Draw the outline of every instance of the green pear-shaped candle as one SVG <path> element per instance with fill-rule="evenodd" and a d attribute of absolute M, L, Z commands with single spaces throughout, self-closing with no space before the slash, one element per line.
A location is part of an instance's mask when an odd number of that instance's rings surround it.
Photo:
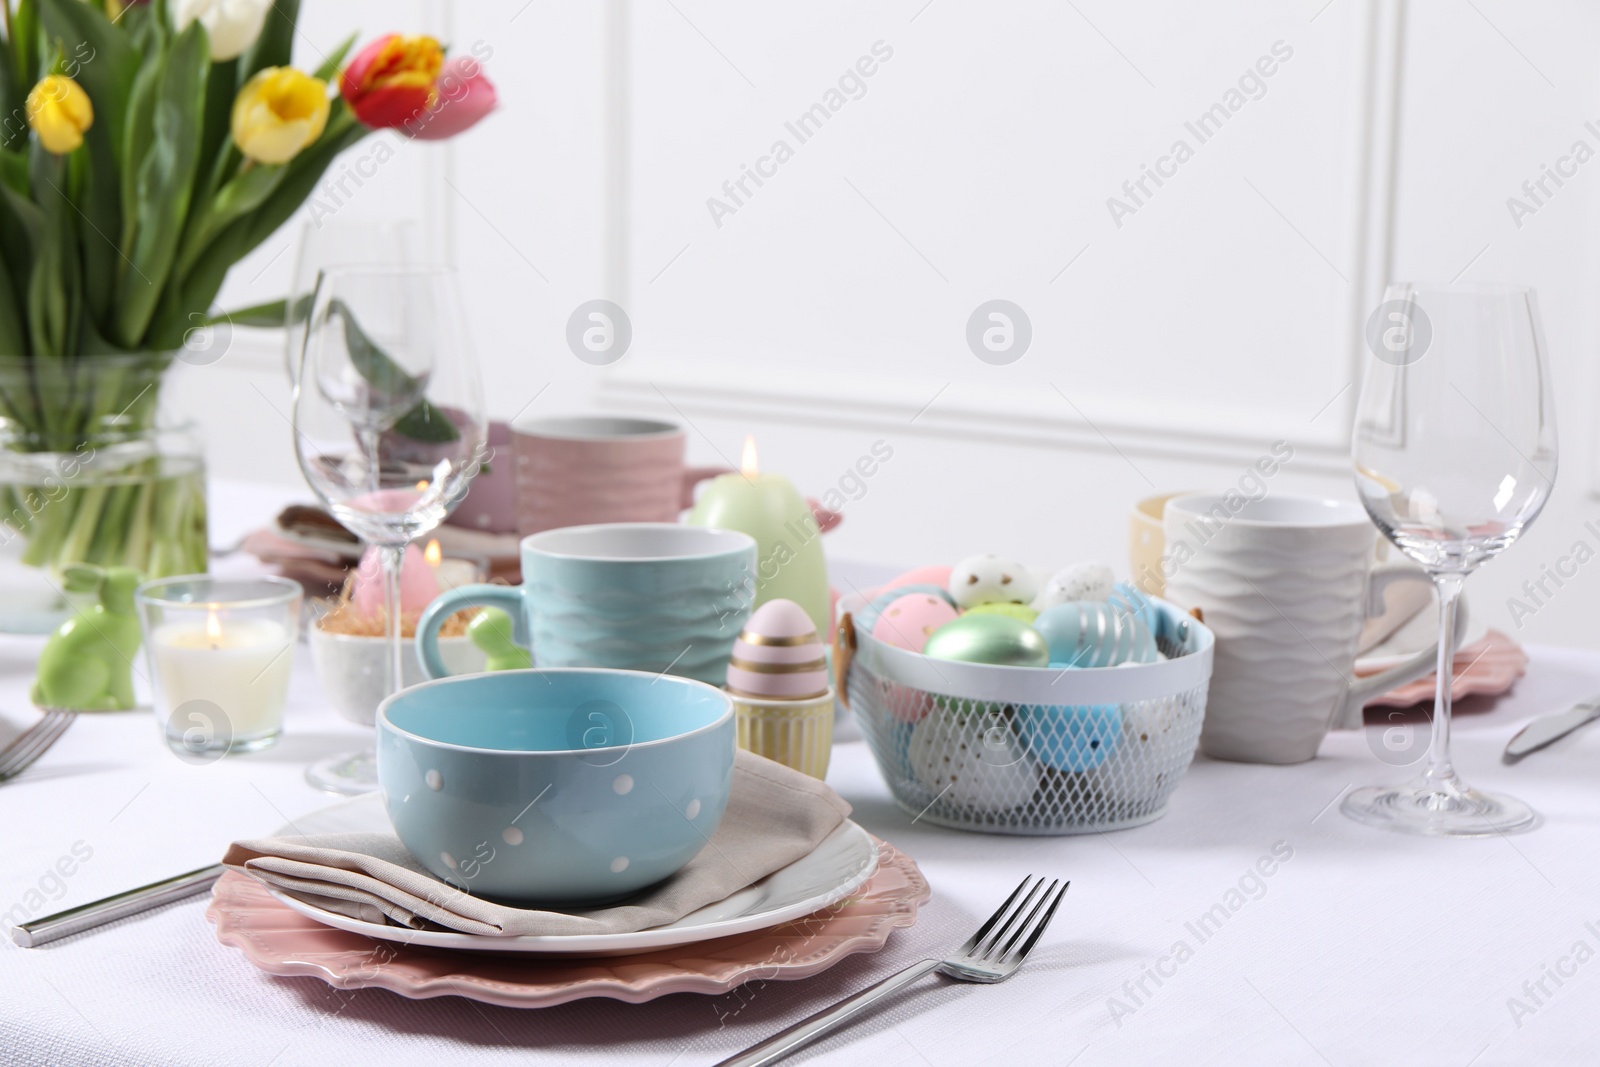
<path fill-rule="evenodd" d="M 752 609 L 776 599 L 790 599 L 803 608 L 819 632 L 829 633 L 830 616 L 829 586 L 819 527 L 808 502 L 786 477 L 759 472 L 753 439 L 746 438 L 740 472 L 721 475 L 705 487 L 687 519 L 690 524 L 740 531 L 757 541 L 757 573 L 751 577 L 755 593 Z"/>

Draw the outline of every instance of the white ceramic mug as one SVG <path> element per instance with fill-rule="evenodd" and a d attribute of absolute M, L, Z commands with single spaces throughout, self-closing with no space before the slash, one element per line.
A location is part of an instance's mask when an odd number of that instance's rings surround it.
<path fill-rule="evenodd" d="M 1350 718 L 1359 723 L 1360 708 L 1370 699 L 1434 670 L 1436 645 L 1381 673 L 1357 679 L 1353 670 L 1359 636 L 1365 619 L 1383 612 L 1384 590 L 1397 581 L 1430 581 L 1425 574 L 1403 563 L 1374 565 L 1377 532 L 1362 508 L 1355 504 L 1285 493 L 1250 499 L 1234 490 L 1185 494 L 1167 502 L 1164 514 L 1166 599 L 1186 609 L 1199 608 L 1216 638 L 1216 653 L 1200 747 L 1211 757 L 1282 765 L 1313 759 L 1329 728 Z"/>

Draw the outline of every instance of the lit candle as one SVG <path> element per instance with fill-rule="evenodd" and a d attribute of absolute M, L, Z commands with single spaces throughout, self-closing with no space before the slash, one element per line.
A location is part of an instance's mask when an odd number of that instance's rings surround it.
<path fill-rule="evenodd" d="M 829 632 L 829 586 L 818 526 L 810 506 L 789 480 L 780 475 L 760 472 L 753 436 L 745 439 L 740 472 L 719 476 L 704 489 L 687 520 L 691 524 L 741 531 L 755 539 L 758 547 L 754 608 L 774 599 L 791 599 L 803 608 L 819 632 Z"/>
<path fill-rule="evenodd" d="M 469 559 L 443 557 L 440 542 L 435 538 L 428 542 L 423 554 L 425 561 L 434 573 L 437 587 L 442 590 L 478 583 L 482 580 L 479 567 Z"/>
<path fill-rule="evenodd" d="M 223 620 L 214 608 L 206 612 L 205 622 L 173 621 L 157 626 L 151 638 L 151 658 L 164 701 L 182 720 L 184 705 L 201 700 L 221 711 L 226 722 L 209 724 L 212 730 L 226 728 L 228 737 L 236 744 L 278 734 L 292 669 L 291 636 L 286 626 L 268 619 L 234 618 Z"/>

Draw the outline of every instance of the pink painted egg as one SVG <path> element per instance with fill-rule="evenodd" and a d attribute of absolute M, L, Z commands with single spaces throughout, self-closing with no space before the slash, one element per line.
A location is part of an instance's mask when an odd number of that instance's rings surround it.
<path fill-rule="evenodd" d="M 925 593 L 911 593 L 894 600 L 885 608 L 875 624 L 871 634 L 874 638 L 892 646 L 920 653 L 932 633 L 957 617 L 956 611 L 941 597 Z"/>
<path fill-rule="evenodd" d="M 953 567 L 938 565 L 930 565 L 908 571 L 898 576 L 883 586 L 880 591 L 886 591 L 904 586 L 925 584 L 945 588 L 949 586 Z"/>
<path fill-rule="evenodd" d="M 779 598 L 762 605 L 755 611 L 734 644 L 725 688 L 734 695 L 755 700 L 790 700 L 813 699 L 827 695 L 830 689 L 823 645 L 806 611 L 793 601 Z"/>

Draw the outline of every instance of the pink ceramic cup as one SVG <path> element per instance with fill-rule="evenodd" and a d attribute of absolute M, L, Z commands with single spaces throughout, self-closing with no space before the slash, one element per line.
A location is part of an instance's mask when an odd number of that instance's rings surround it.
<path fill-rule="evenodd" d="M 693 502 L 694 488 L 700 481 L 729 471 L 725 466 L 685 468 L 686 433 L 675 424 L 649 419 L 606 416 L 581 416 L 523 421 L 513 425 L 518 531 L 521 537 L 566 526 L 624 522 L 675 522 Z"/>

